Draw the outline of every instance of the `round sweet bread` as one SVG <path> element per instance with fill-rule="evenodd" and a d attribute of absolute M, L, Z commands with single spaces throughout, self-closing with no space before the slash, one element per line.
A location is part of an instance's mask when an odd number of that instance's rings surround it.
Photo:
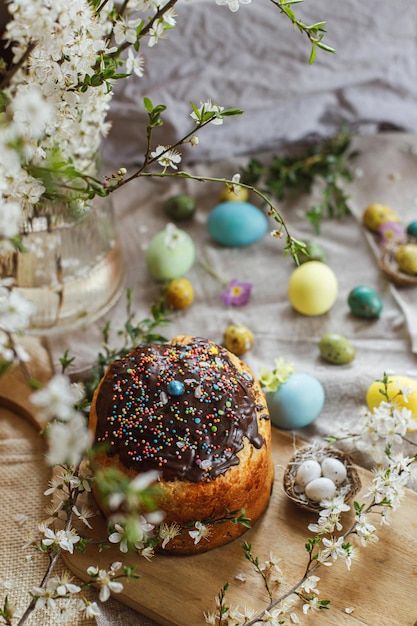
<path fill-rule="evenodd" d="M 132 478 L 151 469 L 160 471 L 158 506 L 163 511 L 165 525 L 175 524 L 182 530 L 163 547 L 165 552 L 181 554 L 200 553 L 225 544 L 248 530 L 244 525 L 225 520 L 231 512 L 244 513 L 253 526 L 267 507 L 271 493 L 274 473 L 271 452 L 271 425 L 263 391 L 248 366 L 223 347 L 201 337 L 175 336 L 170 343 L 140 346 L 121 359 L 110 364 L 94 394 L 90 414 L 89 425 L 94 434 L 95 443 L 107 443 L 106 451 L 98 454 L 96 461 L 100 467 L 116 467 Z M 197 522 L 209 527 L 209 535 L 196 542 L 192 531 Z"/>

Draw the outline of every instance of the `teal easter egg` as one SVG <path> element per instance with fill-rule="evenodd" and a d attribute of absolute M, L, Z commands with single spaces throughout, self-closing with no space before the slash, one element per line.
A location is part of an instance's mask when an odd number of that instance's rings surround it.
<path fill-rule="evenodd" d="M 276 392 L 266 392 L 266 398 L 271 421 L 277 427 L 285 430 L 301 428 L 308 425 L 316 419 L 320 413 L 323 407 L 325 399 L 325 393 L 322 384 L 314 377 L 306 373 L 293 373 L 284 384 L 283 382 Z"/>
<path fill-rule="evenodd" d="M 409 223 L 406 229 L 406 233 L 409 235 L 414 238 L 417 238 L 417 220 Z"/>
<path fill-rule="evenodd" d="M 155 235 L 152 239 L 148 247 L 146 254 L 146 261 L 149 272 L 154 279 L 158 281 L 165 281 L 180 277 L 185 275 L 193 265 L 195 257 L 195 246 L 191 237 L 184 231 L 175 227 L 170 223 L 166 228 Z"/>
<path fill-rule="evenodd" d="M 370 319 L 379 317 L 383 306 L 381 298 L 375 290 L 366 286 L 357 286 L 348 294 L 348 306 L 353 314 L 358 317 Z"/>
<path fill-rule="evenodd" d="M 243 247 L 254 243 L 263 237 L 267 231 L 268 227 L 268 223 L 267 219 L 260 209 L 248 202 L 232 201 L 227 201 L 219 204 L 214 207 L 209 214 L 207 224 L 208 231 L 213 239 L 217 242 L 225 246 L 232 247 Z"/>

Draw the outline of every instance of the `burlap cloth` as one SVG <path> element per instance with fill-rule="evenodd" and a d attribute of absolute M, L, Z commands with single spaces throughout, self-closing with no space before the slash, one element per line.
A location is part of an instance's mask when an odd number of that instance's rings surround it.
<path fill-rule="evenodd" d="M 244 357 L 257 375 L 262 365 L 272 367 L 275 358 L 282 356 L 293 363 L 297 371 L 312 373 L 323 383 L 327 399 L 322 412 L 313 424 L 296 433 L 306 440 L 313 440 L 331 432 L 340 423 L 354 426 L 368 386 L 376 378 L 387 372 L 417 377 L 416 344 L 417 289 L 396 289 L 379 270 L 374 249 L 370 246 L 361 222 L 362 209 L 371 202 L 384 202 L 397 210 L 404 225 L 416 217 L 416 136 L 401 134 L 356 137 L 354 146 L 362 152 L 355 163 L 356 179 L 348 188 L 353 216 L 324 222 L 319 236 L 315 236 L 304 213 L 321 192 L 317 188 L 311 197 L 280 205 L 294 236 L 305 240 L 314 239 L 324 247 L 328 262 L 338 277 L 339 293 L 336 303 L 328 314 L 314 318 L 300 316 L 293 311 L 287 298 L 287 283 L 294 266 L 292 259 L 282 257 L 282 244 L 269 237 L 245 250 L 220 247 L 209 239 L 205 225 L 209 209 L 217 203 L 219 187 L 213 184 L 143 181 L 130 185 L 114 196 L 115 212 L 126 265 L 126 286 L 133 287 L 133 301 L 138 320 L 148 315 L 149 306 L 160 295 L 160 287 L 148 276 L 143 256 L 147 243 L 168 221 L 161 207 L 165 198 L 180 191 L 188 191 L 197 197 L 198 208 L 194 221 L 182 225 L 196 242 L 197 258 L 204 257 L 221 276 L 253 282 L 253 296 L 245 307 L 233 309 L 226 307 L 220 297 L 221 285 L 197 262 L 188 275 L 195 287 L 195 302 L 189 310 L 174 315 L 171 324 L 163 330 L 168 338 L 178 333 L 205 335 L 221 343 L 224 329 L 231 322 L 246 324 L 255 335 L 255 347 Z M 5 415 L 1 422 L 1 464 L 3 492 L 1 554 L 1 580 L 8 571 L 18 580 L 17 599 L 23 605 L 23 590 L 39 582 L 44 565 L 39 558 L 30 564 L 25 562 L 21 546 L 25 533 L 42 518 L 48 474 L 42 463 L 42 449 L 35 431 L 21 420 L 17 422 L 12 415 Z M 125 304 L 123 296 L 112 311 L 102 319 L 70 333 L 49 337 L 47 343 L 53 363 L 58 367 L 58 360 L 67 348 L 77 356 L 77 368 L 82 371 L 90 367 L 101 344 L 101 328 L 110 317 L 116 329 L 125 321 Z M 383 311 L 380 319 L 372 321 L 352 317 L 347 306 L 347 296 L 351 289 L 361 283 L 377 290 L 383 301 Z M 326 332 L 339 332 L 352 341 L 356 350 L 355 360 L 344 367 L 323 363 L 318 352 L 318 339 Z M 118 603 L 116 598 L 103 605 L 98 626 L 154 626 L 151 621 Z M 231 177 L 246 159 L 236 159 L 209 165 L 193 166 L 192 172 Z M 15 514 L 26 513 L 30 519 L 20 528 L 14 521 Z M 356 455 L 355 460 L 364 465 L 370 462 L 365 455 Z M 84 623 L 71 616 L 67 623 L 75 626 Z M 54 621 L 42 620 L 30 623 L 48 626 Z"/>

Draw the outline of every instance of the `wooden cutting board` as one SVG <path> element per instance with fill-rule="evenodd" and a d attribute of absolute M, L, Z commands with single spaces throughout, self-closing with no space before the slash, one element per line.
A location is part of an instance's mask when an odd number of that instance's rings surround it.
<path fill-rule="evenodd" d="M 128 565 L 136 564 L 140 580 L 125 584 L 123 593 L 114 596 L 121 602 L 152 619 L 162 626 L 203 626 L 205 622 L 203 612 L 215 610 L 215 597 L 226 582 L 232 583 L 227 595 L 227 605 L 249 606 L 259 611 L 266 606 L 267 598 L 260 578 L 254 573 L 241 548 L 242 540 L 252 543 L 252 552 L 262 561 L 269 559 L 271 551 L 282 558 L 282 568 L 286 574 L 289 587 L 301 578 L 307 561 L 304 545 L 305 539 L 311 535 L 306 526 L 317 517 L 299 508 L 287 499 L 282 487 L 283 470 L 294 451 L 294 442 L 287 433 L 273 429 L 273 450 L 276 472 L 273 494 L 267 511 L 257 525 L 243 536 L 228 545 L 198 556 L 181 557 L 157 556 L 150 563 L 141 557 L 121 555 L 116 546 L 99 553 L 97 549 L 90 545 L 85 553 L 63 554 L 66 566 L 82 580 L 87 580 L 86 569 L 90 564 L 105 568 L 112 562 L 121 560 Z M 350 573 L 343 562 L 336 562 L 331 568 L 323 567 L 317 572 L 321 579 L 319 585 L 321 599 L 331 599 L 331 610 L 300 617 L 301 624 L 312 626 L 415 626 L 417 622 L 417 492 L 407 490 L 403 505 L 394 516 L 392 525 L 379 529 L 380 542 L 362 549 L 358 544 L 358 559 L 354 561 Z M 30 390 L 19 372 L 11 371 L 0 379 L 0 406 L 13 410 L 36 424 L 36 411 L 29 401 Z M 27 347 L 32 355 L 31 374 L 45 382 L 52 372 L 47 352 L 38 340 L 29 339 Z M 99 515 L 93 522 L 92 538 L 101 539 L 106 536 L 105 521 Z M 356 499 L 360 501 L 371 479 L 371 473 L 358 467 L 363 487 Z M 240 582 L 234 578 L 239 573 L 246 574 L 246 582 Z M 348 615 L 344 612 L 346 607 L 354 607 L 354 612 Z M 351 519 L 348 513 L 343 524 L 347 528 Z"/>
<path fill-rule="evenodd" d="M 254 572 L 241 547 L 243 540 L 251 543 L 253 552 L 262 561 L 268 559 L 271 551 L 282 558 L 282 568 L 287 576 L 288 588 L 302 577 L 307 560 L 307 554 L 304 547 L 305 539 L 311 535 L 307 528 L 308 523 L 316 519 L 315 515 L 300 509 L 286 497 L 282 487 L 283 469 L 293 453 L 293 441 L 289 435 L 274 428 L 273 437 L 273 453 L 276 466 L 276 474 L 273 494 L 267 512 L 254 528 L 230 544 L 198 556 L 157 556 L 150 562 L 138 556 L 122 557 L 125 564 L 136 565 L 141 579 L 126 584 L 122 593 L 115 596 L 118 600 L 164 626 L 204 626 L 203 611 L 215 611 L 215 597 L 226 582 L 232 583 L 227 595 L 228 605 L 250 606 L 258 610 L 265 608 L 267 600 L 261 579 Z M 343 562 L 337 562 L 331 567 L 322 567 L 317 573 L 321 579 L 319 584 L 320 598 L 331 600 L 331 609 L 315 615 L 300 616 L 300 622 L 312 626 L 414 626 L 417 619 L 417 493 L 408 490 L 404 504 L 394 516 L 393 525 L 379 529 L 379 542 L 365 548 L 358 544 L 358 556 L 349 572 Z M 116 546 L 101 553 L 91 546 L 85 553 L 65 554 L 64 559 L 70 569 L 81 579 L 86 579 L 86 569 L 90 564 L 105 568 L 115 561 L 121 560 L 121 554 Z M 105 537 L 105 521 L 100 517 L 95 520 L 92 537 L 101 538 Z M 359 502 L 371 479 L 371 473 L 358 467 L 362 482 L 362 490 L 356 498 Z M 244 582 L 234 579 L 238 573 L 244 573 L 248 579 Z M 347 529 L 352 518 L 348 514 L 344 524 Z M 353 613 L 345 614 L 346 607 L 354 607 Z"/>

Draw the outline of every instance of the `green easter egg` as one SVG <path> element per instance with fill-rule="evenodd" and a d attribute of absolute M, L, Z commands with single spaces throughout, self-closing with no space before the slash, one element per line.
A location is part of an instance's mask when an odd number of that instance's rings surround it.
<path fill-rule="evenodd" d="M 344 337 L 336 333 L 329 333 L 322 336 L 319 343 L 319 349 L 321 357 L 328 362 L 335 364 L 346 364 L 352 361 L 355 356 L 355 350 L 351 343 Z"/>
<path fill-rule="evenodd" d="M 149 272 L 154 279 L 158 281 L 165 281 L 184 276 L 190 269 L 194 263 L 195 255 L 195 246 L 193 241 L 187 233 L 171 224 L 169 224 L 166 228 L 154 236 L 150 243 L 146 253 L 146 261 Z"/>
<path fill-rule="evenodd" d="M 193 216 L 196 208 L 196 202 L 194 198 L 187 194 L 179 194 L 169 197 L 164 205 L 164 209 L 167 214 L 174 219 L 179 221 L 189 219 Z"/>

